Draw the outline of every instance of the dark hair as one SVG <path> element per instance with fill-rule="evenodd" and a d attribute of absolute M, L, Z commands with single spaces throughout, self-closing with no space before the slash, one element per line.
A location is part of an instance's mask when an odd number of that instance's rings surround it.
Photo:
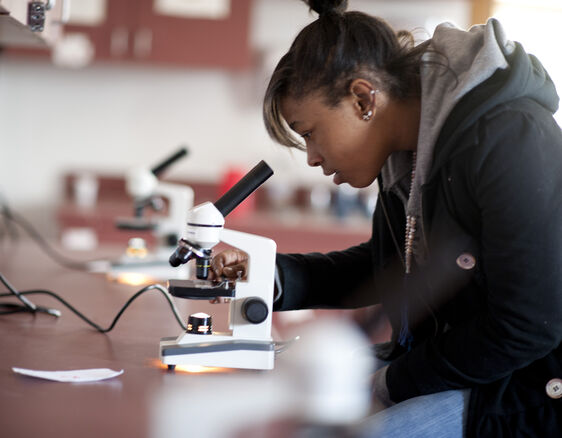
<path fill-rule="evenodd" d="M 271 78 L 264 98 L 263 115 L 267 131 L 273 139 L 284 145 L 303 149 L 302 145 L 294 136 L 281 115 L 280 108 L 280 100 L 286 97 L 301 98 L 318 91 L 322 91 L 329 106 L 335 106 L 350 92 L 349 87 L 354 78 L 361 77 L 370 80 L 379 89 L 398 99 L 420 95 L 420 74 L 421 56 L 427 49 L 428 41 L 415 47 L 412 34 L 405 31 L 396 32 L 382 19 L 357 11 L 346 12 L 347 0 L 305 0 L 311 9 L 319 14 L 318 19 L 303 28 L 294 41 L 289 50 L 278 63 Z"/>

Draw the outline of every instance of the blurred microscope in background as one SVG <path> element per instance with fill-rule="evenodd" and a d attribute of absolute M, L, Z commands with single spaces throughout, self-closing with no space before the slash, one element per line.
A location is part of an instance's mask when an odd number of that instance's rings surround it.
<path fill-rule="evenodd" d="M 139 237 L 131 238 L 124 253 L 118 260 L 112 261 L 107 273 L 109 279 L 131 284 L 140 284 L 163 280 L 167 280 L 172 275 L 176 278 L 188 278 L 190 269 L 186 266 L 179 268 L 172 268 L 168 262 L 170 252 L 174 250 L 179 239 L 185 231 L 188 212 L 193 205 L 194 194 L 190 186 L 162 182 L 159 178 L 169 167 L 188 153 L 187 148 L 183 147 L 170 156 L 151 168 L 141 167 L 132 168 L 126 175 L 126 192 L 133 200 L 134 213 L 132 217 L 117 218 L 116 225 L 119 229 L 143 232 L 149 230 L 155 237 L 157 242 L 154 248 L 148 249 L 145 240 Z M 148 210 L 158 213 L 150 215 L 146 214 Z"/>

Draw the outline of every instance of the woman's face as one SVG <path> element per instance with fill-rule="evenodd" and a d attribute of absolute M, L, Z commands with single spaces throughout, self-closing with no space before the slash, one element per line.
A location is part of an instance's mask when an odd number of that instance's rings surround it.
<path fill-rule="evenodd" d="M 367 93 L 366 99 L 371 100 L 372 108 L 359 100 L 360 96 L 353 94 L 344 98 L 336 107 L 329 107 L 319 93 L 298 100 L 290 97 L 281 100 L 281 111 L 284 118 L 291 128 L 302 137 L 306 144 L 307 161 L 310 166 L 321 166 L 325 175 L 333 175 L 334 184 L 347 183 L 356 188 L 366 187 L 374 181 L 388 156 L 395 149 L 384 125 L 384 115 L 385 105 L 375 104 L 375 100 L 380 94 Z M 369 121 L 362 120 L 364 115 L 370 108 L 374 113 Z"/>

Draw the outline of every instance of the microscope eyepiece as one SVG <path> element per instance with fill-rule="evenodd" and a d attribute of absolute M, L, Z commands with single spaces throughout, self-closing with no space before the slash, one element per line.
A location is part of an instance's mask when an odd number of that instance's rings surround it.
<path fill-rule="evenodd" d="M 273 175 L 273 171 L 266 162 L 262 160 L 220 198 L 214 204 L 221 214 L 225 217 L 235 208 L 270 177 Z"/>
<path fill-rule="evenodd" d="M 152 168 L 151 171 L 157 178 L 172 164 L 184 156 L 187 155 L 188 151 L 186 147 L 181 147 L 179 150 L 161 162 Z"/>

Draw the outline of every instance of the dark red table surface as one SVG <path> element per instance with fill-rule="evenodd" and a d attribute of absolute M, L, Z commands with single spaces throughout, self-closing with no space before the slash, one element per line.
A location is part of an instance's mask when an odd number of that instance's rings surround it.
<path fill-rule="evenodd" d="M 148 437 L 148 403 L 152 394 L 165 379 L 178 379 L 178 382 L 201 377 L 178 372 L 171 376 L 158 362 L 159 341 L 161 337 L 180 335 L 181 329 L 174 317 L 166 300 L 157 290 L 151 290 L 138 298 L 125 312 L 113 330 L 106 334 L 99 333 L 52 298 L 45 296 L 27 296 L 35 303 L 61 310 L 62 316 L 57 318 L 44 314 L 35 315 L 24 313 L 0 316 L 0 435 L 6 437 L 132 437 Z M 5 241 L 0 244 L 0 271 L 17 290 L 46 289 L 57 293 L 101 326 L 107 327 L 123 305 L 140 287 L 118 284 L 107 280 L 104 275 L 77 271 L 62 267 L 49 258 L 33 242 L 14 244 Z M 65 370 L 95 368 L 123 369 L 125 373 L 116 378 L 93 383 L 60 383 L 26 377 L 13 372 L 12 367 L 46 370 Z M 212 305 L 205 301 L 176 300 L 183 317 L 195 311 L 213 312 L 215 326 L 224 331 L 227 324 L 215 315 L 225 316 L 226 310 L 223 305 Z M 11 298 L 3 298 L 3 302 L 18 302 Z M 86 255 L 80 254 L 75 258 L 87 259 Z M 0 290 L 7 291 L 2 284 Z"/>

